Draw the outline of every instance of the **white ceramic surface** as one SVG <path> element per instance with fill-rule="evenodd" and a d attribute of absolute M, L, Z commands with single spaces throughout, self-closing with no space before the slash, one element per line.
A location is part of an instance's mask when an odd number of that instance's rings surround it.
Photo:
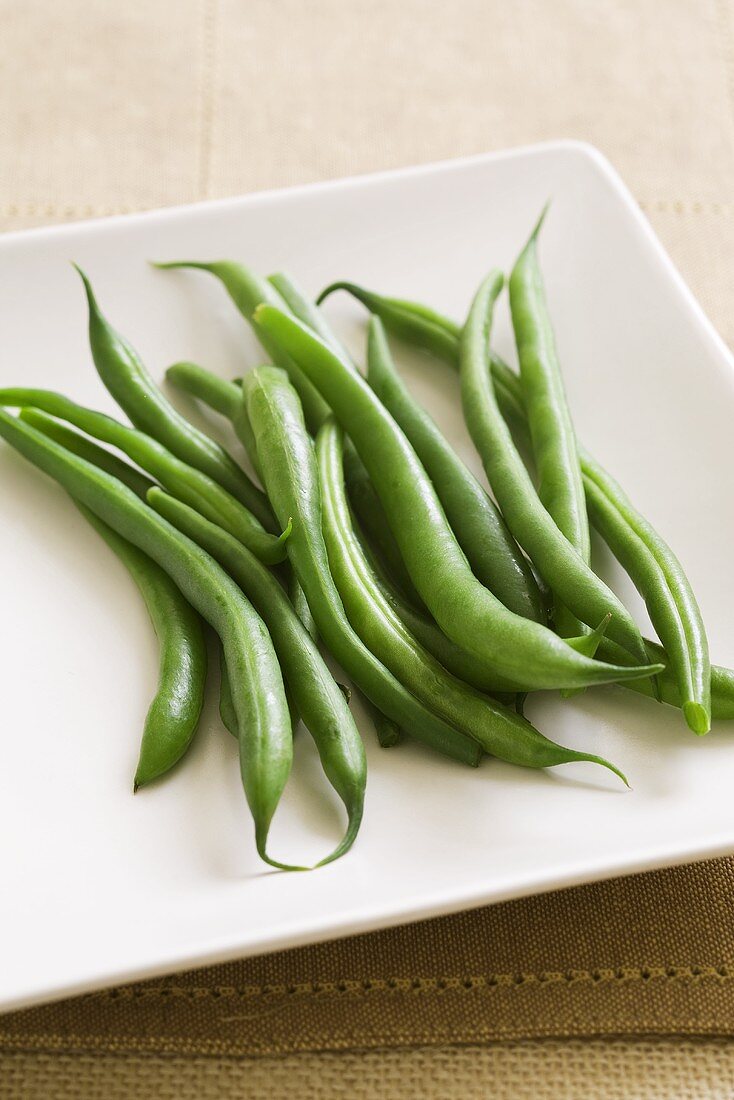
<path fill-rule="evenodd" d="M 351 855 L 311 875 L 271 873 L 256 860 L 232 739 L 220 728 L 212 699 L 191 755 L 169 781 L 132 797 L 138 736 L 156 676 L 156 643 L 129 577 L 56 487 L 3 445 L 0 449 L 3 603 L 0 763 L 0 1005 L 6 1008 L 188 966 L 350 933 L 542 890 L 734 850 L 734 745 L 727 725 L 697 740 L 675 711 L 617 688 L 594 690 L 567 703 L 549 695 L 530 702 L 530 716 L 551 737 L 608 755 L 630 774 L 633 791 L 588 764 L 537 775 L 487 760 L 478 771 L 463 769 L 412 745 L 381 752 L 365 724 L 370 769 L 364 828 Z M 147 258 L 241 258 L 263 272 L 287 269 L 312 293 L 337 277 L 426 301 L 460 319 L 480 278 L 491 265 L 510 266 L 545 200 L 552 199 L 540 252 L 578 434 L 675 547 L 699 596 L 716 661 L 734 664 L 730 579 L 734 524 L 734 468 L 730 460 L 734 389 L 731 357 L 706 320 L 613 170 L 593 149 L 573 143 L 560 144 L 251 197 L 0 238 L 0 382 L 55 387 L 92 406 L 112 409 L 87 352 L 84 296 L 69 259 L 87 268 L 106 313 L 137 347 L 157 378 L 172 361 L 186 356 L 233 376 L 259 360 L 255 343 L 219 286 L 207 275 L 155 272 Z M 272 834 L 272 852 L 293 860 L 312 860 L 333 846 L 342 822 L 306 734 L 298 737 L 294 774 Z M 455 379 L 448 367 L 417 357 L 403 362 L 410 382 L 474 469 L 478 465 L 461 423 Z M 328 314 L 358 355 L 362 349 L 364 312 L 343 295 L 328 303 Z M 647 625 L 644 607 L 597 546 L 598 564 Z M 505 301 L 497 319 L 497 348 L 513 356 Z"/>

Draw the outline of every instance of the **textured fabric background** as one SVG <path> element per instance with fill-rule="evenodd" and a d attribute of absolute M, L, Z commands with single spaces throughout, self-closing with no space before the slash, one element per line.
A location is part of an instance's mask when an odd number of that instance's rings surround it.
<path fill-rule="evenodd" d="M 732 255 L 734 220 L 734 6 L 726 0 L 458 0 L 450 4 L 393 0 L 126 0 L 0 0 L 0 227 L 8 230 L 299 183 L 561 137 L 585 138 L 599 146 L 619 168 L 718 329 L 734 345 Z M 734 1034 L 734 951 L 730 926 L 734 888 L 730 860 L 519 903 L 337 948 L 328 946 L 165 982 L 189 993 L 105 996 L 0 1020 L 0 1097 L 252 1096 L 457 1097 L 733 1097 L 734 1049 L 728 1041 L 709 1040 L 505 1042 L 483 1047 L 439 1045 L 527 1035 Z M 275 974 L 284 990 L 295 983 L 305 988 L 311 1032 L 285 993 L 266 987 Z M 202 1057 L 213 1027 L 226 1042 L 227 1057 Z M 327 1047 L 376 1047 L 370 1052 L 312 1053 Z M 401 1041 L 416 1045 L 412 1050 L 377 1050 Z M 237 994 L 244 987 L 265 988 L 261 997 Z M 283 1051 L 302 1051 L 272 1058 L 274 1036 Z M 359 993 L 377 975 L 378 988 Z M 207 1016 L 202 1003 L 221 1006 Z"/>

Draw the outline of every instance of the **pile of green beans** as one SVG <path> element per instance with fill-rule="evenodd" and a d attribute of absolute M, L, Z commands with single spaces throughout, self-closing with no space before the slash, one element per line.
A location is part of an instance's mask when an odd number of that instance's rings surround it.
<path fill-rule="evenodd" d="M 342 857 L 353 845 L 362 822 L 367 784 L 367 755 L 350 707 L 351 691 L 334 677 L 324 656 L 334 658 L 364 699 L 381 748 L 419 742 L 453 762 L 476 768 L 485 755 L 522 767 L 543 768 L 584 761 L 603 766 L 627 782 L 620 769 L 597 753 L 563 747 L 545 737 L 522 713 L 528 693 L 557 689 L 564 697 L 613 682 L 681 709 L 690 730 L 704 735 L 714 719 L 734 719 L 734 671 L 710 664 L 704 621 L 684 569 L 666 542 L 576 438 L 541 272 L 538 243 L 545 211 L 511 271 L 507 287 L 520 371 L 499 360 L 490 347 L 494 305 L 506 282 L 496 270 L 482 280 L 462 326 L 423 304 L 380 294 L 351 282 L 333 282 L 314 302 L 286 272 L 263 277 L 239 262 L 195 260 L 155 264 L 159 270 L 203 271 L 217 278 L 258 338 L 268 359 L 235 383 L 187 360 L 170 366 L 165 377 L 178 391 L 203 403 L 230 422 L 249 465 L 191 422 L 168 400 L 129 341 L 106 320 L 87 275 L 77 268 L 85 290 L 91 355 L 99 377 L 132 426 L 52 391 L 25 385 L 0 389 L 0 436 L 61 486 L 126 569 L 143 597 L 159 642 L 158 684 L 144 721 L 133 790 L 171 774 L 193 742 L 205 701 L 208 665 L 204 623 L 213 630 L 219 648 L 221 721 L 238 743 L 241 777 L 260 858 L 280 870 L 304 870 L 269 853 L 268 833 L 293 763 L 293 731 L 301 720 L 313 739 L 324 774 L 347 814 L 343 835 L 316 867 Z M 494 496 L 474 477 L 402 380 L 390 344 L 395 336 L 458 369 L 464 417 Z M 590 526 L 599 533 L 641 593 L 660 641 L 644 640 L 628 609 L 592 569 Z M 365 372 L 333 331 L 319 304 L 337 290 L 346 290 L 369 310 Z"/>

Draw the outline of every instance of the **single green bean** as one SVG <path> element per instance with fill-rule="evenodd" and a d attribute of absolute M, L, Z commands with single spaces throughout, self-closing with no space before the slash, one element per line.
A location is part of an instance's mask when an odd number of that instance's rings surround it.
<path fill-rule="evenodd" d="M 135 791 L 170 771 L 190 747 L 197 729 L 203 703 L 207 669 L 207 654 L 201 620 L 165 571 L 129 541 L 119 535 L 86 506 L 74 500 L 79 511 L 124 565 L 140 592 L 159 640 L 160 654 L 158 685 L 146 716 L 133 787 Z"/>
<path fill-rule="evenodd" d="M 668 663 L 675 677 L 685 719 L 690 729 L 698 735 L 706 734 L 710 727 L 711 703 L 711 673 L 707 638 L 700 610 L 683 568 L 668 545 L 635 509 L 618 484 L 582 451 L 583 481 L 590 512 L 594 524 L 643 597 L 653 625 L 664 646 Z"/>
<path fill-rule="evenodd" d="M 159 640 L 160 657 L 158 685 L 146 717 L 134 783 L 134 791 L 168 772 L 186 752 L 196 732 L 203 702 L 207 671 L 207 655 L 201 620 L 163 569 L 144 553 L 119 535 L 88 508 L 72 497 L 75 504 L 86 520 L 103 539 L 125 567 L 140 592 Z M 67 449 L 115 477 L 143 499 L 153 483 L 141 473 L 83 436 L 38 410 L 27 408 L 20 413 L 24 421 Z"/>
<path fill-rule="evenodd" d="M 609 635 L 630 651 L 637 661 L 644 662 L 644 648 L 640 634 L 630 614 L 618 598 L 594 573 L 569 543 L 541 502 L 498 407 L 489 370 L 488 348 L 493 306 L 503 281 L 499 272 L 493 272 L 482 283 L 471 307 L 461 340 L 461 382 L 462 402 L 467 426 L 482 460 L 490 483 L 510 530 L 529 555 L 554 592 L 580 621 L 594 627 L 611 611 Z M 579 683 L 560 685 L 566 687 L 585 686 Z"/>
<path fill-rule="evenodd" d="M 178 413 L 157 386 L 137 353 L 127 340 L 112 327 L 101 312 L 89 280 L 83 271 L 76 267 L 84 283 L 89 309 L 89 339 L 95 366 L 104 385 L 136 427 L 156 439 L 180 460 L 208 475 L 250 510 L 267 530 L 274 530 L 273 516 L 265 495 L 253 483 L 245 472 L 221 446 Z"/>
<path fill-rule="evenodd" d="M 517 545 L 493 502 L 444 437 L 433 420 L 412 397 L 396 371 L 388 346 L 384 328 L 379 318 L 373 316 L 369 328 L 367 381 L 408 438 L 432 482 L 450 523 L 476 577 L 514 613 L 541 622 L 545 621 L 545 608 L 529 563 Z"/>
<path fill-rule="evenodd" d="M 545 215 L 545 210 L 514 267 L 508 283 L 512 320 L 517 348 L 523 397 L 531 437 L 538 480 L 537 492 L 542 502 L 560 529 L 585 562 L 590 561 L 590 536 L 575 434 L 568 405 L 537 254 L 538 235 Z"/>
<path fill-rule="evenodd" d="M 476 740 L 486 752 L 509 763 L 539 768 L 575 761 L 591 761 L 608 768 L 624 779 L 617 769 L 599 757 L 564 748 L 547 739 L 514 711 L 506 709 L 452 676 L 413 637 L 382 595 L 352 528 L 344 483 L 342 456 L 342 432 L 334 420 L 327 420 L 319 431 L 316 443 L 323 507 L 323 527 L 332 574 L 352 625 L 368 647 L 418 699 L 452 725 Z"/>
<path fill-rule="evenodd" d="M 98 439 L 124 451 L 131 459 L 150 473 L 171 492 L 229 531 L 264 561 L 273 564 L 284 560 L 286 553 L 284 545 L 289 533 L 287 528 L 279 538 L 265 531 L 255 516 L 242 504 L 209 476 L 181 461 L 156 440 L 136 429 L 127 427 L 105 414 L 86 409 L 60 394 L 45 390 L 26 388 L 8 388 L 0 390 L 0 405 L 15 407 L 31 406 L 67 421 Z"/>
<path fill-rule="evenodd" d="M 292 765 L 292 733 L 281 673 L 267 628 L 238 587 L 212 558 L 143 503 L 131 490 L 103 471 L 71 453 L 34 428 L 0 409 L 0 435 L 26 458 L 59 483 L 124 538 L 149 555 L 166 572 L 192 606 L 207 620 L 221 639 L 230 675 L 239 736 L 241 774 L 245 793 L 254 820 L 257 851 L 266 862 L 282 867 L 266 853 L 268 829 Z"/>
<path fill-rule="evenodd" d="M 347 832 L 336 850 L 321 863 L 327 863 L 345 853 L 354 842 L 362 818 L 366 777 L 366 763 L 362 742 L 345 698 L 326 665 L 318 649 L 294 611 L 277 580 L 260 562 L 229 535 L 180 502 L 154 488 L 149 495 L 151 506 L 211 554 L 242 588 L 264 620 L 270 632 L 286 681 L 301 715 L 316 744 L 325 774 L 343 802 L 348 815 Z"/>
<path fill-rule="evenodd" d="M 244 265 L 229 261 L 202 262 L 192 261 L 177 261 L 154 264 L 158 269 L 195 269 L 207 272 L 218 278 L 230 296 L 235 306 L 247 322 L 251 323 L 255 310 L 259 304 L 264 303 L 287 309 L 286 303 L 272 284 L 252 271 Z M 328 407 L 313 386 L 292 361 L 287 361 L 281 348 L 265 334 L 256 330 L 260 342 L 276 364 L 286 367 L 300 398 L 307 423 L 311 431 L 316 431 L 328 413 Z"/>
<path fill-rule="evenodd" d="M 338 359 L 331 349 L 299 322 L 271 306 L 260 306 L 254 315 L 257 323 L 272 334 L 330 401 L 336 417 L 349 433 L 371 477 L 416 588 L 445 633 L 500 674 L 522 685 L 537 687 L 574 687 L 652 673 L 648 665 L 633 669 L 595 662 L 577 653 L 543 625 L 510 613 L 474 576 L 451 529 L 431 483 L 408 440 L 364 380 Z M 279 510 L 270 492 L 277 515 Z"/>
<path fill-rule="evenodd" d="M 520 375 L 533 450 L 539 498 L 559 528 L 587 565 L 591 557 L 589 526 L 574 429 L 567 400 L 537 254 L 538 237 L 545 215 L 545 209 L 526 245 L 515 264 L 509 282 L 511 314 L 520 366 Z M 555 627 L 562 636 L 578 634 L 580 622 L 556 599 Z"/>
<path fill-rule="evenodd" d="M 312 441 L 308 434 L 297 394 L 283 371 L 273 367 L 260 367 L 244 378 L 243 391 L 266 479 L 266 487 L 277 516 L 293 516 L 293 531 L 288 548 L 289 559 L 303 589 L 325 645 L 345 671 L 375 706 L 413 737 L 462 762 L 477 765 L 481 752 L 479 746 L 422 706 L 366 647 L 351 626 L 331 575 L 321 525 L 322 514 L 318 475 Z"/>
<path fill-rule="evenodd" d="M 458 679 L 506 704 L 510 702 L 510 697 L 518 693 L 518 685 L 487 669 L 485 664 L 450 640 L 428 614 L 415 608 L 407 601 L 372 550 L 354 519 L 352 524 L 364 555 L 383 596 L 417 641 L 445 668 Z M 598 636 L 605 633 L 608 623 L 606 619 L 597 631 L 565 640 L 567 644 L 587 656 L 593 657 L 599 644 Z M 624 660 L 629 660 L 628 654 L 619 646 L 615 660 L 621 655 Z"/>

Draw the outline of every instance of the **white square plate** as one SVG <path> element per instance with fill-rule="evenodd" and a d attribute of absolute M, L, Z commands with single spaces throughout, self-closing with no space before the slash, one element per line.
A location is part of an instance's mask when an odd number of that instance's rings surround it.
<path fill-rule="evenodd" d="M 220 727 L 212 697 L 191 755 L 168 781 L 132 797 L 138 736 L 156 677 L 156 644 L 140 600 L 122 568 L 55 486 L 3 445 L 0 450 L 3 535 L 2 730 L 0 734 L 0 1004 L 6 1008 L 179 968 L 355 932 L 533 892 L 734 850 L 734 743 L 726 724 L 699 740 L 687 731 L 678 712 L 615 687 L 588 692 L 568 703 L 550 694 L 531 700 L 529 715 L 550 737 L 609 756 L 629 774 L 634 790 L 626 791 L 601 769 L 579 764 L 550 773 L 525 772 L 488 760 L 476 772 L 445 761 L 413 744 L 382 752 L 365 724 L 370 770 L 364 828 L 352 853 L 336 864 L 310 874 L 270 873 L 256 858 L 232 740 Z M 86 267 L 109 319 L 135 344 L 157 378 L 175 359 L 192 358 L 232 376 L 258 361 L 256 344 L 219 286 L 205 274 L 157 272 L 145 264 L 153 258 L 240 258 L 260 271 L 289 270 L 312 294 L 337 277 L 423 300 L 460 319 L 487 268 L 511 265 L 546 199 L 553 199 L 540 248 L 566 381 L 579 435 L 676 549 L 700 598 L 716 662 L 734 663 L 734 627 L 730 584 L 734 521 L 734 466 L 731 461 L 734 384 L 731 357 L 706 320 L 612 168 L 590 147 L 562 143 L 475 159 L 185 208 L 10 236 L 0 239 L 1 383 L 54 387 L 93 407 L 112 408 L 90 361 L 83 293 L 69 259 Z M 333 846 L 342 820 L 305 734 L 298 737 L 294 775 L 272 834 L 272 851 L 291 860 L 314 859 Z M 417 356 L 403 362 L 410 382 L 475 470 L 478 465 L 461 423 L 455 376 L 445 366 Z M 365 314 L 343 295 L 327 304 L 329 316 L 360 355 Z M 597 546 L 597 563 L 649 628 L 643 609 L 627 581 Z M 505 303 L 495 328 L 498 351 L 513 356 Z"/>

